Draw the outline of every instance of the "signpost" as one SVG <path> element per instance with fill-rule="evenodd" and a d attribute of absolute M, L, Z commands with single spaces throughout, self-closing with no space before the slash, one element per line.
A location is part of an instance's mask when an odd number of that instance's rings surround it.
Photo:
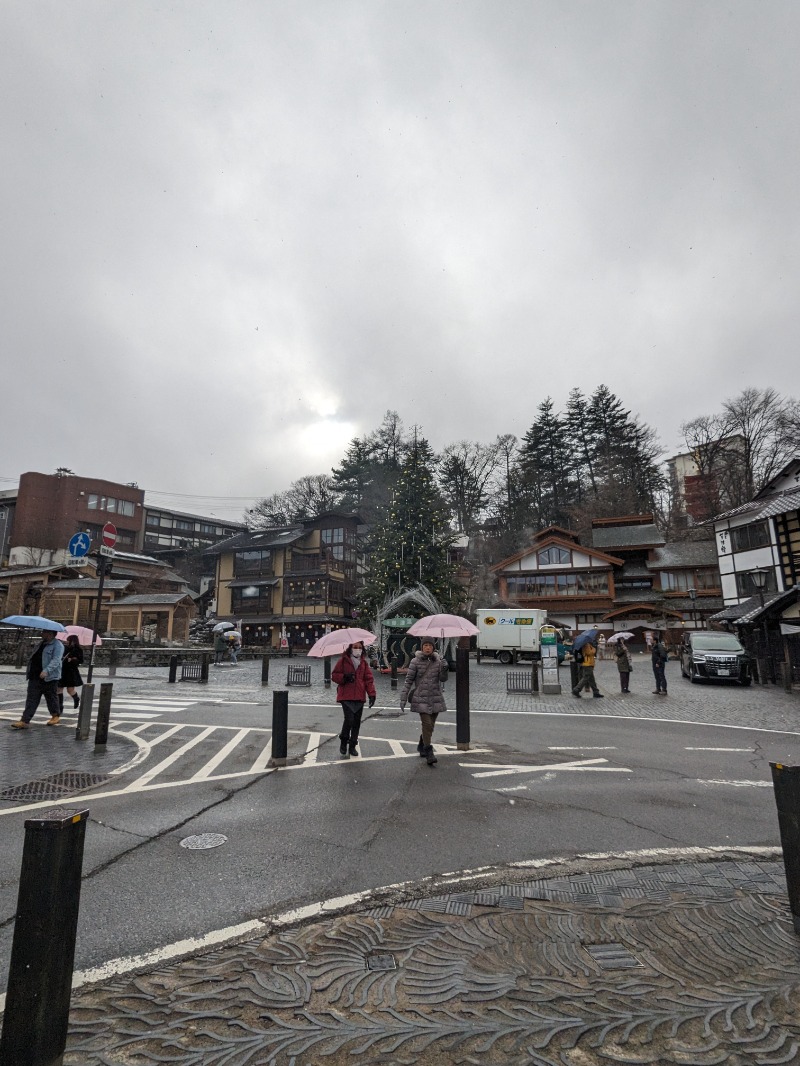
<path fill-rule="evenodd" d="M 540 628 L 540 640 L 543 684 L 542 688 L 543 694 L 561 694 L 561 685 L 559 679 L 559 669 L 557 639 L 557 632 L 554 626 L 545 625 Z"/>
<path fill-rule="evenodd" d="M 76 560 L 85 558 L 88 554 L 91 543 L 91 539 L 88 533 L 82 531 L 75 534 L 69 541 L 68 548 L 71 557 Z"/>
<path fill-rule="evenodd" d="M 95 648 L 100 618 L 100 614 L 107 564 L 106 560 L 114 558 L 115 552 L 114 547 L 117 540 L 117 529 L 111 522 L 105 524 L 102 531 L 98 562 L 98 574 L 99 578 L 92 639 L 87 676 L 87 685 L 91 684 L 93 673 Z"/>

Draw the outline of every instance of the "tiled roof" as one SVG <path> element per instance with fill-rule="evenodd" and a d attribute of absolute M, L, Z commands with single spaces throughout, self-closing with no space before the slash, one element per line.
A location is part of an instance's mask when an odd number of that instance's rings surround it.
<path fill-rule="evenodd" d="M 185 598 L 189 598 L 186 593 L 179 593 L 175 594 L 139 594 L 123 597 L 110 604 L 112 608 L 131 605 L 157 605 L 170 606 L 178 603 Z"/>
<path fill-rule="evenodd" d="M 756 620 L 763 614 L 769 614 L 771 609 L 779 605 L 780 601 L 786 600 L 787 604 L 793 602 L 798 597 L 798 586 L 794 586 L 790 589 L 782 592 L 765 593 L 763 607 L 759 595 L 753 596 L 742 602 L 725 608 L 709 618 L 709 621 L 722 621 L 735 622 L 740 625 L 749 624 Z"/>
<path fill-rule="evenodd" d="M 77 579 L 54 582 L 48 586 L 48 589 L 54 591 L 97 591 L 99 584 L 99 580 L 88 579 Z M 126 588 L 130 583 L 130 579 L 126 578 L 108 579 L 104 580 L 104 589 L 119 590 Z"/>
<path fill-rule="evenodd" d="M 632 547 L 650 545 L 661 545 L 665 544 L 665 538 L 654 524 L 632 525 L 626 526 L 617 526 L 594 528 L 592 532 L 592 541 L 595 548 L 612 550 L 616 548 Z"/>
<path fill-rule="evenodd" d="M 671 542 L 655 549 L 653 556 L 647 563 L 647 567 L 651 570 L 667 569 L 675 567 L 710 566 L 717 564 L 717 554 L 714 540 L 705 541 L 681 541 Z"/>
<path fill-rule="evenodd" d="M 738 507 L 729 510 L 714 517 L 714 522 L 747 514 L 751 514 L 754 521 L 800 509 L 800 488 L 772 494 L 763 498 L 752 500 Z"/>
<path fill-rule="evenodd" d="M 302 538 L 306 532 L 302 526 L 293 525 L 286 527 L 276 527 L 258 531 L 248 531 L 218 542 L 205 550 L 203 554 L 220 554 L 231 551 L 277 547 L 293 543 Z"/>

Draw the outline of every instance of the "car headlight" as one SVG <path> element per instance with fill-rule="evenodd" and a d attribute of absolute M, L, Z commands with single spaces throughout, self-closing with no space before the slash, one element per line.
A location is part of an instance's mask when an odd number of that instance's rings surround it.
<path fill-rule="evenodd" d="M 693 663 L 705 663 L 706 661 L 705 656 L 696 654 L 693 654 Z"/>

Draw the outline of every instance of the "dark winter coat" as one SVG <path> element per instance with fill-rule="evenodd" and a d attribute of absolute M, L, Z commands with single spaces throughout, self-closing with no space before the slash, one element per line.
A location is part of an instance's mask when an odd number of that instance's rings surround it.
<path fill-rule="evenodd" d="M 339 659 L 332 672 L 332 679 L 337 685 L 337 701 L 341 703 L 347 701 L 364 702 L 368 697 L 373 700 L 377 696 L 372 672 L 363 653 L 357 666 L 350 654 L 346 653 Z"/>
<path fill-rule="evenodd" d="M 424 655 L 419 649 L 410 663 L 400 698 L 402 708 L 410 697 L 411 710 L 417 713 L 437 714 L 447 709 L 440 684 L 446 679 L 449 671 L 448 663 L 435 652 L 430 656 Z"/>
<path fill-rule="evenodd" d="M 669 654 L 665 644 L 660 640 L 653 643 L 651 650 L 651 660 L 654 667 L 663 666 L 667 661 L 669 657 Z"/>
<path fill-rule="evenodd" d="M 83 664 L 84 656 L 82 649 L 78 646 L 70 645 L 66 645 L 62 661 L 61 677 L 59 683 L 59 687 L 64 688 L 82 687 L 83 683 L 78 667 Z"/>
<path fill-rule="evenodd" d="M 618 642 L 615 648 L 615 654 L 617 666 L 620 673 L 631 673 L 632 664 L 629 651 L 622 644 Z"/>

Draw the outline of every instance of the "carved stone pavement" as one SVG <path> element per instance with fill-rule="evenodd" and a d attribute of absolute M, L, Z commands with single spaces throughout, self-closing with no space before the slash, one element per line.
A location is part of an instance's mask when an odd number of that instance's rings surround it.
<path fill-rule="evenodd" d="M 357 1064 L 531 1066 L 606 1066 L 611 1063 L 749 1066 L 800 1062 L 800 938 L 793 931 L 782 862 L 719 860 L 544 876 L 494 885 L 425 899 L 405 899 L 292 928 L 133 976 L 82 989 L 73 995 L 65 1066 L 172 1063 L 184 1066 L 281 1066 Z"/>

